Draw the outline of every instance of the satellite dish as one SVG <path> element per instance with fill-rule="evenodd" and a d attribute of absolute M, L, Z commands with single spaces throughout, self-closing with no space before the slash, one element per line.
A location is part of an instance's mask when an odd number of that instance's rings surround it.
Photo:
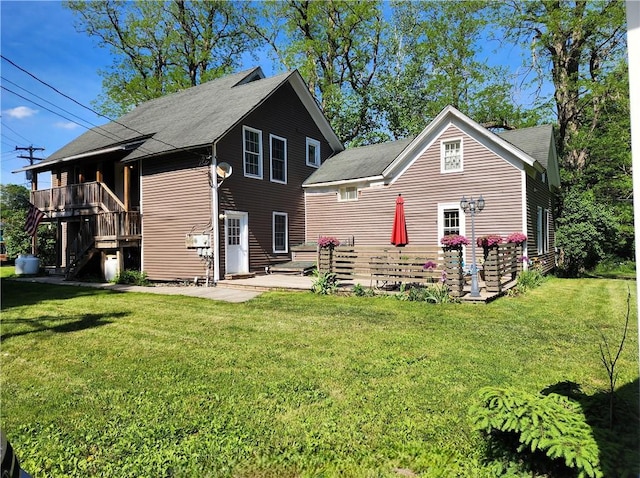
<path fill-rule="evenodd" d="M 226 162 L 220 162 L 216 167 L 216 172 L 219 177 L 223 180 L 230 176 L 231 175 L 233 170 L 231 165 Z"/>

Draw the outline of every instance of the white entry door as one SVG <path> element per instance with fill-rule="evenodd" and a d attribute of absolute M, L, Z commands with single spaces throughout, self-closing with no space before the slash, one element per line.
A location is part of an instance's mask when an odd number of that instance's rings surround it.
<path fill-rule="evenodd" d="M 225 214 L 225 242 L 226 240 L 225 270 L 226 274 L 240 274 L 249 272 L 248 216 L 247 212 L 228 211 Z"/>

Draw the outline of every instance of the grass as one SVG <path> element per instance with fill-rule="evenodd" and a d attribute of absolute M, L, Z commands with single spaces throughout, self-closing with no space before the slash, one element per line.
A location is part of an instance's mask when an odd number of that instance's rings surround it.
<path fill-rule="evenodd" d="M 22 464 L 35 477 L 90 476 L 227 476 L 248 477 L 327 476 L 396 476 L 405 469 L 426 476 L 493 476 L 483 460 L 487 445 L 469 425 L 468 410 L 481 386 L 513 386 L 533 394 L 562 381 L 577 382 L 586 394 L 597 395 L 607 388 L 607 376 L 599 357 L 600 329 L 614 342 L 622 335 L 628 285 L 622 281 L 594 279 L 564 280 L 553 278 L 523 296 L 498 300 L 485 306 L 457 304 L 431 305 L 377 298 L 318 296 L 308 293 L 268 293 L 241 305 L 185 297 L 115 292 L 3 280 L 2 286 L 0 424 L 21 458 Z M 631 320 L 631 330 L 618 366 L 619 408 L 635 412 L 638 398 L 637 320 Z M 631 431 L 629 471 L 637 473 L 637 438 Z"/>

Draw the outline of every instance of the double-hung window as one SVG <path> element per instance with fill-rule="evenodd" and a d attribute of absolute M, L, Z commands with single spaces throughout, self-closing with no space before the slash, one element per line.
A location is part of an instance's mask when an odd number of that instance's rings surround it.
<path fill-rule="evenodd" d="M 287 180 L 287 143 L 286 139 L 274 135 L 270 135 L 270 144 L 271 174 L 270 178 L 272 182 L 277 182 L 286 184 Z"/>
<path fill-rule="evenodd" d="M 320 167 L 320 142 L 314 139 L 310 138 L 306 138 L 306 165 L 314 167 Z"/>
<path fill-rule="evenodd" d="M 287 213 L 277 212 L 273 212 L 273 222 L 272 226 L 273 234 L 273 253 L 288 253 L 288 217 Z"/>
<path fill-rule="evenodd" d="M 262 179 L 263 175 L 262 168 L 262 131 L 245 126 L 243 128 L 243 145 L 244 167 L 244 175 L 248 177 Z"/>
<path fill-rule="evenodd" d="M 465 217 L 463 212 L 460 208 L 459 203 L 438 203 L 438 215 L 437 219 L 438 229 L 438 235 L 437 240 L 440 245 L 440 239 L 445 236 L 454 234 L 465 235 Z"/>
<path fill-rule="evenodd" d="M 444 209 L 442 218 L 443 220 L 443 236 L 455 234 L 457 235 L 460 234 L 460 213 L 459 209 Z"/>
<path fill-rule="evenodd" d="M 550 214 L 549 209 L 544 209 L 541 207 L 537 207 L 537 251 L 539 255 L 549 252 L 549 218 Z"/>
<path fill-rule="evenodd" d="M 441 173 L 456 172 L 461 172 L 463 169 L 462 142 L 461 138 L 456 140 L 444 141 L 441 142 Z"/>

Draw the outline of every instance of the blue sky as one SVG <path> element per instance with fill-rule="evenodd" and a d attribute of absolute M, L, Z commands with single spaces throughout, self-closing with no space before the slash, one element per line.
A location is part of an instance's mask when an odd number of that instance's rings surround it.
<path fill-rule="evenodd" d="M 1 31 L 0 44 L 2 55 L 33 75 L 83 104 L 89 106 L 101 93 L 101 78 L 97 72 L 111 65 L 112 60 L 108 50 L 97 46 L 96 41 L 83 33 L 78 33 L 74 26 L 75 17 L 58 1 L 0 1 Z M 0 71 L 2 75 L 0 95 L 1 116 L 1 171 L 0 182 L 28 185 L 24 173 L 12 174 L 13 171 L 28 164 L 27 160 L 18 158 L 18 155 L 27 155 L 26 151 L 15 151 L 15 147 L 44 147 L 44 151 L 35 153 L 35 157 L 47 157 L 88 129 L 76 124 L 81 123 L 88 127 L 104 124 L 107 120 L 94 114 L 57 93 L 2 59 Z M 488 62 L 505 61 L 511 62 L 511 68 L 516 69 L 520 60 L 516 47 L 505 48 L 500 59 L 490 54 L 491 45 L 486 45 L 484 53 Z M 50 187 L 50 174 L 39 175 L 39 189 Z M 261 66 L 267 75 L 271 74 L 270 64 L 266 59 Z M 247 58 L 246 67 L 254 66 L 255 61 Z M 16 93 L 33 101 L 19 97 Z M 527 101 L 520 97 L 520 102 Z"/>
<path fill-rule="evenodd" d="M 2 0 L 0 4 L 1 26 L 1 47 L 2 55 L 42 80 L 83 104 L 89 105 L 101 92 L 101 79 L 98 74 L 98 69 L 107 67 L 111 62 L 109 52 L 96 46 L 91 38 L 75 31 L 73 15 L 58 2 L 15 2 Z M 86 130 L 70 120 L 82 123 L 75 115 L 94 124 L 104 124 L 106 120 L 75 104 L 16 68 L 2 59 L 1 66 L 1 124 L 2 154 L 1 183 L 26 184 L 24 173 L 14 174 L 10 172 L 28 164 L 27 160 L 17 158 L 18 154 L 29 155 L 26 151 L 15 151 L 16 146 L 44 147 L 46 151 L 38 152 L 33 156 L 45 158 Z M 49 174 L 39 176 L 42 187 L 50 183 Z M 36 101 L 38 105 L 17 96 L 4 88 Z M 49 112 L 46 108 L 59 112 L 70 119 Z M 46 101 L 70 112 L 62 112 Z"/>

